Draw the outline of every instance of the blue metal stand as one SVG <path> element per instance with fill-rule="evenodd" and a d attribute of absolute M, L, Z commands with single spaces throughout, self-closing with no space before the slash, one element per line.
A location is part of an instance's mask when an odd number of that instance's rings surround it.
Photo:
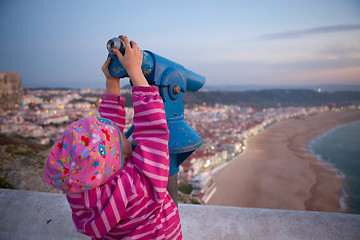
<path fill-rule="evenodd" d="M 170 132 L 169 141 L 170 167 L 170 176 L 176 174 L 179 170 L 180 164 L 198 148 L 203 144 L 203 139 L 184 119 L 184 107 L 182 102 L 183 94 L 187 91 L 197 91 L 205 84 L 205 77 L 195 73 L 185 68 L 181 65 L 172 61 L 162 57 L 149 51 L 144 51 L 143 56 L 142 71 L 149 84 L 158 86 L 160 94 L 164 102 L 167 123 Z M 127 77 L 126 71 L 118 60 L 117 56 L 112 54 L 112 49 L 115 48 L 121 49 L 123 43 L 116 38 L 108 41 L 109 56 L 112 60 L 109 69 L 110 73 L 115 77 Z M 133 128 L 131 127 L 124 133 L 128 137 L 132 134 Z M 126 50 L 122 49 L 123 53 Z"/>

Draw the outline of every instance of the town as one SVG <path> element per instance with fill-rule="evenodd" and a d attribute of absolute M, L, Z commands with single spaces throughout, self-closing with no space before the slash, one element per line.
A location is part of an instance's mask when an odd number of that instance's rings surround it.
<path fill-rule="evenodd" d="M 181 164 L 178 176 L 179 187 L 188 186 L 186 192 L 196 199 L 200 203 L 206 203 L 216 191 L 216 187 L 212 179 L 212 174 L 243 153 L 246 149 L 248 139 L 278 121 L 291 118 L 303 118 L 309 115 L 331 110 L 329 106 L 308 107 L 264 108 L 260 112 L 250 107 L 241 107 L 237 105 L 228 105 L 216 104 L 210 107 L 204 102 L 199 105 L 185 109 L 184 114 L 185 119 L 203 138 L 203 145 Z M 8 136 L 19 136 L 38 145 L 51 147 L 71 122 L 85 117 L 98 115 L 98 108 L 105 90 L 34 90 L 26 89 L 21 102 L 1 113 L 0 134 Z M 132 124 L 133 107 L 126 107 L 126 129 Z M 359 106 L 351 105 L 349 109 L 360 109 Z M 121 90 L 123 94 L 130 94 L 130 90 Z"/>

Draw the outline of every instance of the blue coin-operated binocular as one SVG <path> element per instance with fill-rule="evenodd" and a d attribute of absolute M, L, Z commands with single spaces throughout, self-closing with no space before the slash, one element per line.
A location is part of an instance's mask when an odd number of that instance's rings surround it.
<path fill-rule="evenodd" d="M 183 94 L 187 91 L 197 91 L 205 84 L 205 77 L 186 69 L 181 65 L 148 51 L 143 51 L 142 71 L 149 84 L 158 86 L 160 95 L 164 101 L 164 105 L 168 127 L 170 132 L 169 141 L 170 167 L 170 175 L 176 174 L 179 170 L 179 165 L 198 148 L 202 145 L 203 141 L 201 136 L 184 120 L 184 107 L 182 102 Z M 112 59 L 109 69 L 110 73 L 115 77 L 126 77 L 127 73 L 125 69 L 121 64 L 116 56 L 112 51 L 115 48 L 125 55 L 125 45 L 121 37 L 109 40 L 107 44 L 109 55 Z M 125 134 L 128 138 L 132 133 L 133 127 L 130 127 Z"/>

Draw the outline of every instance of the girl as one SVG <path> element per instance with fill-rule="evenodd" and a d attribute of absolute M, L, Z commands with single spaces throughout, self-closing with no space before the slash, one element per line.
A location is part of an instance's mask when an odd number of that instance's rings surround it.
<path fill-rule="evenodd" d="M 124 37 L 126 49 L 124 57 L 117 49 L 113 50 L 119 60 L 126 70 L 133 83 L 134 128 L 133 139 L 137 142 L 137 146 L 132 153 L 131 145 L 123 133 L 125 122 L 124 98 L 120 94 L 119 78 L 111 76 L 108 69 L 111 59 L 107 60 L 102 67 L 106 80 L 106 92 L 99 108 L 100 117 L 91 117 L 80 120 L 71 124 L 52 148 L 45 168 L 45 181 L 63 190 L 71 207 L 73 220 L 78 231 L 90 236 L 94 239 L 182 239 L 181 226 L 178 210 L 166 189 L 169 170 L 168 131 L 163 103 L 156 86 L 149 86 L 141 70 L 142 58 L 142 53 L 135 42 L 129 42 L 128 38 Z"/>

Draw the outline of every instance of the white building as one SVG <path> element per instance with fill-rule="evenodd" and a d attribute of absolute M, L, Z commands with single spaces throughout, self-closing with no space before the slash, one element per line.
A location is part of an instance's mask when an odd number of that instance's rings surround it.
<path fill-rule="evenodd" d="M 55 115 L 45 118 L 42 119 L 42 124 L 46 125 L 51 124 L 58 124 L 66 122 L 70 121 L 69 120 L 69 116 L 67 115 Z"/>

